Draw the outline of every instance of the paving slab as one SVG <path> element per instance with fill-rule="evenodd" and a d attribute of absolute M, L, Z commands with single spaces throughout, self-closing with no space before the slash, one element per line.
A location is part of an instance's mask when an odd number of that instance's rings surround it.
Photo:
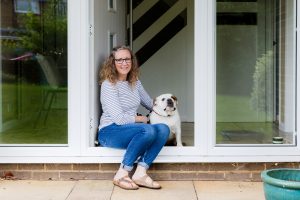
<path fill-rule="evenodd" d="M 219 181 L 159 181 L 163 188 L 159 190 L 153 190 L 145 188 L 141 188 L 135 191 L 124 190 L 113 185 L 111 180 L 92 180 L 70 181 L 43 181 L 21 180 L 14 181 L 12 180 L 0 180 L 0 200 L 51 200 L 82 200 L 80 199 L 89 200 L 124 200 L 128 199 L 133 200 L 181 200 L 185 199 L 192 200 L 216 200 L 264 200 L 263 183 L 259 182 L 241 182 Z"/>
<path fill-rule="evenodd" d="M 241 182 L 219 181 L 194 181 L 194 184 L 198 199 L 201 200 L 216 200 L 214 199 L 221 200 L 264 200 L 263 183 L 261 182 Z"/>
<path fill-rule="evenodd" d="M 0 199 L 7 200 L 49 200 L 47 199 L 56 200 L 65 200 L 68 196 L 72 190 L 76 182 L 74 181 L 41 181 L 23 180 L 19 180 L 15 181 L 11 180 L 0 181 Z"/>
<path fill-rule="evenodd" d="M 162 187 L 162 189 L 158 190 L 149 189 L 140 187 L 140 189 L 132 191 L 128 190 L 125 190 L 115 186 L 114 189 L 111 199 L 112 200 L 167 200 L 196 200 L 197 198 L 192 181 L 159 181 Z"/>
<path fill-rule="evenodd" d="M 112 181 L 104 180 L 81 180 L 79 181 L 78 181 L 71 193 L 67 199 L 68 200 L 110 200 L 111 194 L 112 196 L 113 186 Z"/>

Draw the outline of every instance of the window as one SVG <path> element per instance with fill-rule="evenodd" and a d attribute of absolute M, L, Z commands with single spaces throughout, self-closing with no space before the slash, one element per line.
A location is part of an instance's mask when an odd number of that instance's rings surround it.
<path fill-rule="evenodd" d="M 117 36 L 115 33 L 108 32 L 108 48 L 109 46 L 108 50 L 109 49 L 108 53 L 110 53 L 115 46 L 116 46 Z"/>
<path fill-rule="evenodd" d="M 15 12 L 20 13 L 26 13 L 31 12 L 35 14 L 40 14 L 40 11 L 39 0 L 14 0 L 15 6 Z"/>
<path fill-rule="evenodd" d="M 15 1 L 15 9 L 18 11 L 40 13 L 40 15 L 31 15 L 16 13 L 11 15 L 13 7 L 6 1 L 1 1 L 1 7 L 4 15 L 10 17 L 1 17 L 1 36 L 4 34 L 8 37 L 1 37 L 1 94 L 0 128 L 0 145 L 68 145 L 68 64 L 67 60 L 68 56 L 67 41 L 67 13 L 62 11 L 67 9 L 67 3 L 62 0 L 54 1 L 50 0 L 41 2 L 43 10 L 39 8 L 39 1 L 25 1 Z"/>
<path fill-rule="evenodd" d="M 245 1 L 241 2 L 231 1 L 217 1 L 216 66 L 216 145 L 222 145 L 226 144 L 265 145 L 295 145 L 295 134 L 296 84 L 296 45 L 296 26 L 295 1 L 291 1 L 272 0 L 270 1 Z"/>
<path fill-rule="evenodd" d="M 117 9 L 116 0 L 108 0 L 108 10 L 111 11 L 115 12 Z"/>

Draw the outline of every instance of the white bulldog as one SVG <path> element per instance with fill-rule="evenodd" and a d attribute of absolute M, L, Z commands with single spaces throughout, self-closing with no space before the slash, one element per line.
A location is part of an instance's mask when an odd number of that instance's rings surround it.
<path fill-rule="evenodd" d="M 181 136 L 181 122 L 179 114 L 177 107 L 178 102 L 176 97 L 174 95 L 170 94 L 162 94 L 154 99 L 153 109 L 149 116 L 151 125 L 152 124 L 163 123 L 169 126 L 170 130 L 170 133 L 169 138 L 167 142 L 167 145 L 171 145 L 184 146 L 182 145 Z"/>

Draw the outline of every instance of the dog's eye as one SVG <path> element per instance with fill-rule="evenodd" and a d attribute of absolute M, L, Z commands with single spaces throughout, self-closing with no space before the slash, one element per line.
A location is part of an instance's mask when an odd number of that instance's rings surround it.
<path fill-rule="evenodd" d="M 166 98 L 162 98 L 162 101 L 166 100 L 164 99 Z"/>

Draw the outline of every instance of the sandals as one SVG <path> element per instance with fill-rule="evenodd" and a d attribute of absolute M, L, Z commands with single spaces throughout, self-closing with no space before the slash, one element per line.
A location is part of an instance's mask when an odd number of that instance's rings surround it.
<path fill-rule="evenodd" d="M 130 179 L 129 176 L 125 176 L 117 180 L 113 180 L 113 184 L 123 189 L 128 190 L 136 190 L 140 187 L 139 186 L 135 184 L 135 182 Z"/>
<path fill-rule="evenodd" d="M 154 181 L 146 174 L 147 175 L 145 175 L 142 177 L 138 179 L 133 179 L 134 183 L 139 186 L 148 188 L 153 189 L 161 189 L 161 187 L 158 182 Z"/>
<path fill-rule="evenodd" d="M 123 189 L 128 190 L 135 190 L 139 189 L 139 186 L 152 189 L 161 189 L 161 187 L 158 182 L 154 181 L 153 181 L 147 174 L 142 177 L 138 179 L 133 179 L 133 180 L 128 177 L 130 176 L 125 176 L 119 179 L 115 180 L 113 180 L 113 184 Z"/>

